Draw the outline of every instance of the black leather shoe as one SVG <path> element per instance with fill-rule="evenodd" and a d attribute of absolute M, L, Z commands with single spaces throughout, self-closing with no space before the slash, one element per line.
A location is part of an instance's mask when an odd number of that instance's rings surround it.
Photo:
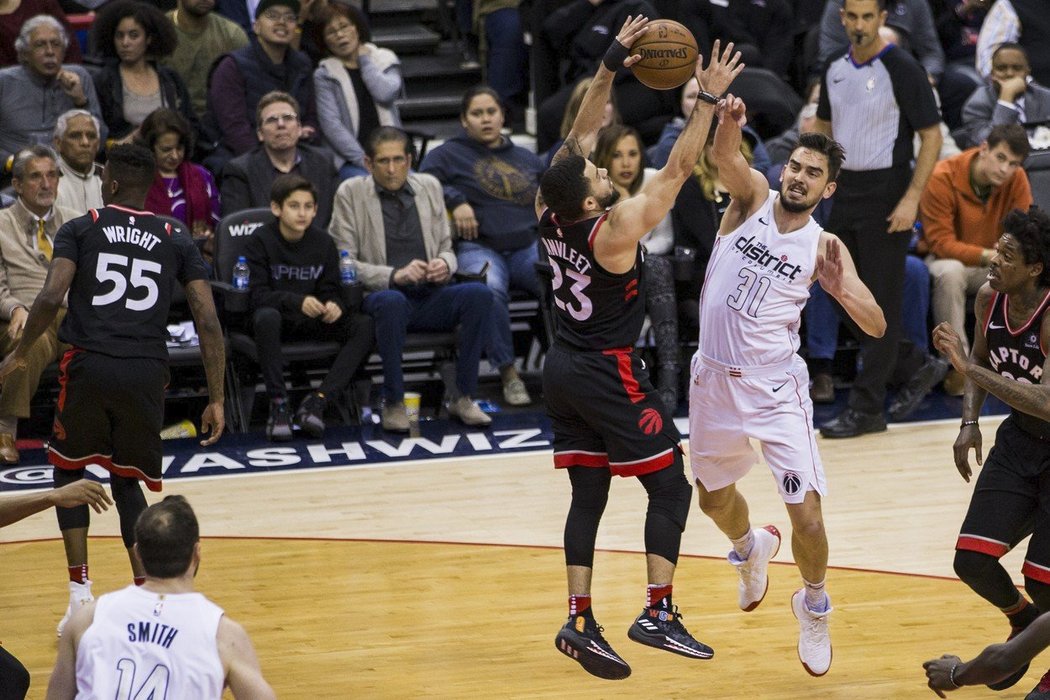
<path fill-rule="evenodd" d="M 904 386 L 900 388 L 889 408 L 888 412 L 891 420 L 898 421 L 905 419 L 915 411 L 929 392 L 939 383 L 943 380 L 950 366 L 948 361 L 938 356 L 931 356 L 927 360 Z"/>
<path fill-rule="evenodd" d="M 810 396 L 813 403 L 822 404 L 827 404 L 834 403 L 835 399 L 835 391 L 833 379 L 831 375 L 826 373 L 818 373 L 813 376 L 812 385 L 810 389 Z"/>
<path fill-rule="evenodd" d="M 852 408 L 848 408 L 820 428 L 821 435 L 826 438 L 846 438 L 853 437 L 868 433 L 886 431 L 886 421 L 882 414 L 878 413 L 870 414 L 857 411 Z"/>

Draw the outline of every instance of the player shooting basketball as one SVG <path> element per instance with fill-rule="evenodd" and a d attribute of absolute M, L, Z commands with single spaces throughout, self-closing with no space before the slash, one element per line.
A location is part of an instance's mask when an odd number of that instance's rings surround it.
<path fill-rule="evenodd" d="M 556 647 L 596 676 L 613 680 L 628 677 L 631 668 L 604 639 L 592 612 L 590 592 L 596 534 L 613 475 L 637 477 L 649 495 L 645 532 L 648 578 L 646 606 L 627 632 L 631 640 L 695 659 L 711 658 L 714 650 L 690 636 L 672 602 L 672 583 L 692 490 L 685 477 L 679 434 L 633 347 L 639 336 L 646 311 L 640 239 L 669 212 L 684 181 L 689 177 L 706 138 L 718 97 L 743 68 L 730 43 L 723 53 L 716 42 L 706 70 L 699 58 L 694 71 L 703 91 L 665 167 L 652 177 L 638 194 L 618 204 L 607 172 L 586 159 L 595 144 L 616 69 L 638 61 L 628 57 L 629 46 L 646 32 L 647 18 L 628 18 L 597 71 L 570 132 L 541 183 L 537 203 L 541 238 L 553 271 L 552 291 L 556 308 L 556 339 L 544 363 L 543 390 L 553 427 L 555 467 L 566 469 L 573 490 L 564 536 L 569 598 L 569 619 L 556 638 Z"/>

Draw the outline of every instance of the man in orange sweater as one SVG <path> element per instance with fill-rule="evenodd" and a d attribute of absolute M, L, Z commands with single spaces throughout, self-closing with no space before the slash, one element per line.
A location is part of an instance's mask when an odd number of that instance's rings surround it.
<path fill-rule="evenodd" d="M 1014 124 L 995 126 L 981 145 L 937 163 L 921 197 L 919 211 L 932 286 L 933 323 L 949 322 L 969 349 L 965 324 L 967 295 L 973 295 L 985 283 L 995 244 L 1002 233 L 1002 221 L 1006 214 L 1017 207 L 1026 212 L 1033 202 L 1027 175 L 1021 166 L 1031 149 L 1023 126 Z M 962 394 L 962 379 L 951 372 L 944 382 L 948 393 Z"/>

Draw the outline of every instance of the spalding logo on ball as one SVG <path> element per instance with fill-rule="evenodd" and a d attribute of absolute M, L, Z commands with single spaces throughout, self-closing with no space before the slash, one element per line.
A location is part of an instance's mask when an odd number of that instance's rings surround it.
<path fill-rule="evenodd" d="M 694 76 L 698 52 L 696 40 L 688 29 L 680 23 L 670 20 L 654 20 L 648 24 L 646 33 L 635 41 L 630 50 L 630 55 L 640 55 L 641 59 L 630 68 L 638 80 L 648 87 L 661 90 L 677 88 Z"/>

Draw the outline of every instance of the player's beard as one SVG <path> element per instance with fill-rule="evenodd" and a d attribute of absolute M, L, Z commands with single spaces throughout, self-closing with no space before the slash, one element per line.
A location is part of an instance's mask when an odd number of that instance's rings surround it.
<path fill-rule="evenodd" d="M 792 201 L 787 198 L 787 187 L 781 193 L 780 202 L 781 200 L 781 206 L 788 212 L 796 214 L 805 212 L 815 205 L 813 203 L 809 203 L 804 200 L 800 202 Z"/>
<path fill-rule="evenodd" d="M 601 208 L 607 209 L 613 206 L 620 198 L 620 193 L 616 188 L 612 188 L 609 194 L 602 198 L 598 199 L 598 203 Z"/>

